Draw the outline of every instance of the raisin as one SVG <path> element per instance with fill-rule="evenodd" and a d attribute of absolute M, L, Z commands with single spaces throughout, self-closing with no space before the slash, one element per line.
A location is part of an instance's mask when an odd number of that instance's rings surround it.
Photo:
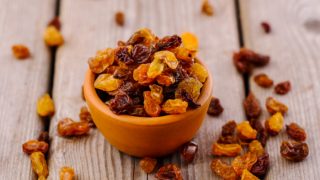
<path fill-rule="evenodd" d="M 202 12 L 203 13 L 206 15 L 211 16 L 215 13 L 214 12 L 213 7 L 208 0 L 204 0 L 202 6 L 202 10 L 201 8 Z"/>
<path fill-rule="evenodd" d="M 269 134 L 273 136 L 277 135 L 282 129 L 284 125 L 284 120 L 282 114 L 279 112 L 277 112 L 268 119 L 265 122 L 265 126 Z"/>
<path fill-rule="evenodd" d="M 190 95 L 184 90 L 181 92 L 182 100 L 183 100 L 187 102 L 188 102 L 188 107 L 192 108 L 193 109 L 200 107 L 200 104 L 198 104 L 195 102 L 194 101 Z"/>
<path fill-rule="evenodd" d="M 187 49 L 188 48 L 182 47 L 177 47 L 176 49 L 172 50 L 177 58 L 180 60 L 190 63 L 192 63 L 196 55 L 196 51 Z"/>
<path fill-rule="evenodd" d="M 243 104 L 247 118 L 250 119 L 258 119 L 261 114 L 261 109 L 260 104 L 258 100 L 252 92 L 251 91 L 244 101 Z"/>
<path fill-rule="evenodd" d="M 285 82 L 278 83 L 275 87 L 275 92 L 280 95 L 284 95 L 288 93 L 291 89 L 291 83 L 288 81 L 283 81 Z"/>
<path fill-rule="evenodd" d="M 110 48 L 109 48 L 102 50 L 98 51 L 96 55 L 93 57 L 89 58 L 88 63 L 91 71 L 97 74 L 104 72 L 107 68 L 113 64 L 114 60 L 114 50 Z"/>
<path fill-rule="evenodd" d="M 165 165 L 159 169 L 155 176 L 157 179 L 162 180 L 168 179 L 177 180 L 181 180 L 183 179 L 180 168 L 174 164 L 167 164 Z"/>
<path fill-rule="evenodd" d="M 147 74 L 148 70 L 149 70 L 150 64 L 141 64 L 140 66 L 133 71 L 133 77 L 136 82 L 137 80 L 139 84 L 144 85 L 148 85 L 152 83 L 154 79 L 153 78 L 149 78 Z"/>
<path fill-rule="evenodd" d="M 63 44 L 64 43 L 64 39 L 61 33 L 60 32 L 55 26 L 51 25 L 47 27 L 44 33 L 44 40 L 47 45 L 51 47 L 55 46 L 59 46 Z"/>
<path fill-rule="evenodd" d="M 177 35 L 173 35 L 171 36 L 167 36 L 161 39 L 157 42 L 156 47 L 159 50 L 166 50 L 173 49 L 181 45 L 182 41 L 180 37 Z"/>
<path fill-rule="evenodd" d="M 264 149 L 261 143 L 257 140 L 254 140 L 250 142 L 249 145 L 249 151 L 253 153 L 256 153 L 258 157 L 259 155 L 260 157 L 263 153 L 264 155 Z"/>
<path fill-rule="evenodd" d="M 30 154 L 34 152 L 42 152 L 44 155 L 48 150 L 49 146 L 48 143 L 47 143 L 43 141 L 34 140 L 30 140 L 26 142 L 25 142 L 22 147 L 24 152 L 28 154 Z"/>
<path fill-rule="evenodd" d="M 251 127 L 250 123 L 248 121 L 244 121 L 240 123 L 239 123 L 236 128 L 237 129 L 237 133 L 238 137 L 242 140 L 251 140 L 256 139 L 257 135 L 257 131 Z"/>
<path fill-rule="evenodd" d="M 47 131 L 43 131 L 43 133 L 42 131 L 38 137 L 38 141 L 43 141 L 47 143 L 51 142 L 50 141 L 50 137 L 48 132 Z"/>
<path fill-rule="evenodd" d="M 206 80 L 208 76 L 209 75 L 207 71 L 204 67 L 204 66 L 198 63 L 194 63 L 191 67 L 191 72 L 200 82 L 204 83 Z"/>
<path fill-rule="evenodd" d="M 218 176 L 226 180 L 237 180 L 237 176 L 232 166 L 224 162 L 219 159 L 213 159 L 210 166 L 212 171 Z"/>
<path fill-rule="evenodd" d="M 266 100 L 266 107 L 269 113 L 272 115 L 278 112 L 282 113 L 283 115 L 287 113 L 288 109 L 288 107 L 284 104 L 278 101 L 275 98 L 269 97 Z"/>
<path fill-rule="evenodd" d="M 54 103 L 49 94 L 45 93 L 47 94 L 45 94 L 41 97 L 38 99 L 37 104 L 37 112 L 39 116 L 43 117 L 52 116 L 54 114 L 55 110 Z"/>
<path fill-rule="evenodd" d="M 257 155 L 254 153 L 248 152 L 241 156 L 237 156 L 232 162 L 232 166 L 236 173 L 236 174 L 240 176 L 245 169 L 246 169 L 250 171 L 252 167 L 257 161 Z"/>
<path fill-rule="evenodd" d="M 155 42 L 156 38 L 156 36 L 152 34 L 152 33 L 149 29 L 145 28 L 142 28 L 137 31 L 131 36 L 127 42 L 128 45 L 133 45 L 141 43 L 148 46 L 149 45 Z"/>
<path fill-rule="evenodd" d="M 152 85 L 149 86 L 149 87 L 151 91 L 151 97 L 159 104 L 161 104 L 163 99 L 163 93 L 162 95 L 163 89 L 161 86 L 154 84 Z"/>
<path fill-rule="evenodd" d="M 298 162 L 303 160 L 307 157 L 309 153 L 309 149 L 307 144 L 303 142 L 299 142 L 291 140 L 289 141 L 284 141 L 282 142 L 280 150 L 282 157 L 286 159 L 291 161 Z"/>
<path fill-rule="evenodd" d="M 84 107 L 81 107 L 79 115 L 80 121 L 87 122 L 88 122 L 90 127 L 96 127 L 91 116 L 91 114 L 86 106 L 82 106 Z"/>
<path fill-rule="evenodd" d="M 258 178 L 249 171 L 246 169 L 244 169 L 242 175 L 241 176 L 241 180 L 259 180 L 259 178 Z"/>
<path fill-rule="evenodd" d="M 200 81 L 194 78 L 190 77 L 183 80 L 179 83 L 175 93 L 175 97 L 178 98 L 182 98 L 182 97 L 181 93 L 185 91 L 186 92 L 188 93 L 194 102 L 196 102 L 197 101 L 199 96 L 200 96 L 201 89 L 203 85 Z"/>
<path fill-rule="evenodd" d="M 174 75 L 175 81 L 177 83 L 181 82 L 181 81 L 189 78 L 188 72 L 185 70 L 181 64 L 179 64 L 177 68 L 176 69 L 176 70 L 173 75 Z"/>
<path fill-rule="evenodd" d="M 218 98 L 212 97 L 212 99 L 211 99 L 209 107 L 207 111 L 208 114 L 214 116 L 219 116 L 224 110 L 224 109 L 220 103 L 220 100 Z"/>
<path fill-rule="evenodd" d="M 264 88 L 268 88 L 272 86 L 273 86 L 273 80 L 269 78 L 266 74 L 262 73 L 263 74 L 259 74 L 254 77 L 254 81 L 260 86 Z"/>
<path fill-rule="evenodd" d="M 261 26 L 263 29 L 265 33 L 269 34 L 271 31 L 271 27 L 269 23 L 267 22 L 261 22 Z"/>
<path fill-rule="evenodd" d="M 155 78 L 163 72 L 165 65 L 162 59 L 155 58 L 151 63 L 147 72 L 147 77 L 153 79 Z"/>
<path fill-rule="evenodd" d="M 107 91 L 107 92 L 116 90 L 120 87 L 123 82 L 122 80 L 114 78 L 112 74 L 100 74 L 97 78 L 94 83 L 94 87 L 97 89 L 104 90 L 102 91 Z"/>
<path fill-rule="evenodd" d="M 193 161 L 198 150 L 198 144 L 194 142 L 190 141 L 191 142 L 188 142 L 183 145 L 182 146 L 180 150 L 180 155 L 185 163 L 191 163 Z"/>
<path fill-rule="evenodd" d="M 132 73 L 130 70 L 123 68 L 118 68 L 114 71 L 113 76 L 115 79 L 128 80 L 129 78 L 130 75 L 131 77 Z"/>
<path fill-rule="evenodd" d="M 263 179 L 267 173 L 270 165 L 269 156 L 269 154 L 265 152 L 266 153 L 264 153 L 257 158 L 257 162 L 254 164 L 253 165 L 250 171 L 251 173 L 260 178 Z"/>
<path fill-rule="evenodd" d="M 225 156 L 232 157 L 236 156 L 240 154 L 242 150 L 241 146 L 238 144 L 224 144 L 214 143 L 212 146 L 212 154 L 216 156 Z"/>
<path fill-rule="evenodd" d="M 143 117 L 149 116 L 148 115 L 145 110 L 143 105 L 136 105 L 132 107 L 128 112 L 129 115 Z"/>
<path fill-rule="evenodd" d="M 60 170 L 59 174 L 60 178 L 60 180 L 74 180 L 75 176 L 75 173 L 73 168 L 69 167 L 62 167 Z"/>
<path fill-rule="evenodd" d="M 189 32 L 185 32 L 181 34 L 182 44 L 183 47 L 191 51 L 197 51 L 199 47 L 198 38 L 192 33 Z"/>
<path fill-rule="evenodd" d="M 117 94 L 114 98 L 110 100 L 109 105 L 110 109 L 116 114 L 122 114 L 128 111 L 132 104 L 132 100 L 128 95 L 128 94 L 123 93 L 121 94 Z"/>
<path fill-rule="evenodd" d="M 115 22 L 118 24 L 116 25 L 123 26 L 125 23 L 125 17 L 124 13 L 119 11 L 119 13 L 118 11 L 115 15 Z"/>
<path fill-rule="evenodd" d="M 151 49 L 146 46 L 142 44 L 138 44 L 134 46 L 132 52 L 132 57 L 136 63 L 140 64 L 145 63 L 147 63 L 150 59 L 151 53 Z"/>
<path fill-rule="evenodd" d="M 46 178 L 48 175 L 48 167 L 45 158 L 44 154 L 41 152 L 33 152 L 30 156 L 32 167 L 33 171 L 37 174 L 39 180 L 40 179 L 46 179 Z"/>
<path fill-rule="evenodd" d="M 89 124 L 88 122 L 76 122 L 69 118 L 65 118 L 61 120 L 58 123 L 57 132 L 58 130 L 59 135 L 64 136 L 78 136 L 83 135 L 88 133 L 90 129 Z"/>
<path fill-rule="evenodd" d="M 306 135 L 307 137 L 305 130 L 297 124 L 295 123 L 290 123 L 290 124 L 286 126 L 286 131 L 289 137 L 297 141 L 305 141 L 306 139 Z"/>
<path fill-rule="evenodd" d="M 141 95 L 141 92 L 142 88 L 138 83 L 130 81 L 126 81 L 126 82 L 122 84 L 122 86 L 118 89 L 121 91 L 131 96 L 137 96 Z"/>
<path fill-rule="evenodd" d="M 151 91 L 146 91 L 143 93 L 144 99 L 144 108 L 146 112 L 149 116 L 156 117 L 160 115 L 161 109 L 160 105 L 153 99 L 151 95 Z"/>
<path fill-rule="evenodd" d="M 231 135 L 226 135 L 228 136 L 220 136 L 217 142 L 221 144 L 235 144 L 239 143 L 239 139 L 235 136 Z"/>
<path fill-rule="evenodd" d="M 156 79 L 158 83 L 159 84 L 165 86 L 169 86 L 175 83 L 175 79 L 172 75 L 168 75 L 162 74 L 160 75 L 156 78 Z"/>
<path fill-rule="evenodd" d="M 18 59 L 25 59 L 29 57 L 30 57 L 30 52 L 28 48 L 29 47 L 24 46 L 26 45 L 19 44 L 15 44 L 17 45 L 13 45 L 12 48 L 12 52 L 14 56 Z"/>
<path fill-rule="evenodd" d="M 267 141 L 269 137 L 267 130 L 264 128 L 261 122 L 262 121 L 254 120 L 252 121 L 250 121 L 250 125 L 256 130 L 257 130 L 257 135 L 256 139 L 260 142 L 263 147 L 265 147 Z"/>
<path fill-rule="evenodd" d="M 152 158 L 146 157 L 142 159 L 141 159 L 139 163 L 139 164 L 141 168 L 144 172 L 148 173 L 148 174 L 153 172 L 157 164 L 157 160 Z"/>
<path fill-rule="evenodd" d="M 134 59 L 131 56 L 130 50 L 129 47 L 124 46 L 124 47 L 122 46 L 120 47 L 118 47 L 115 51 L 115 60 L 119 62 L 119 61 L 125 63 L 127 65 L 133 64 L 134 63 Z"/>
<path fill-rule="evenodd" d="M 176 69 L 179 63 L 179 62 L 175 56 L 175 54 L 169 51 L 159 51 L 154 54 L 154 59 L 153 61 L 157 60 L 156 59 L 160 61 L 158 62 L 162 62 L 162 60 L 164 64 L 165 63 L 168 67 L 172 69 Z"/>
<path fill-rule="evenodd" d="M 186 112 L 187 110 L 188 104 L 187 102 L 180 99 L 168 99 L 162 106 L 162 111 L 163 111 L 168 114 L 181 114 Z"/>
<path fill-rule="evenodd" d="M 233 135 L 235 131 L 237 125 L 235 121 L 233 120 L 228 121 L 227 123 L 222 126 L 222 130 L 221 135 L 224 136 Z"/>

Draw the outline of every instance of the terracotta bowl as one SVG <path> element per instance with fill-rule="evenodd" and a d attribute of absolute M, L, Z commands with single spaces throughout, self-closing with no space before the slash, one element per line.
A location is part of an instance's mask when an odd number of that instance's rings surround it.
<path fill-rule="evenodd" d="M 84 95 L 93 119 L 97 127 L 108 141 L 108 142 L 121 151 L 127 154 L 138 157 L 158 157 L 167 155 L 174 152 L 183 144 L 189 141 L 193 138 L 200 127 L 203 121 L 210 102 L 212 90 L 212 78 L 210 74 L 202 89 L 198 102 L 201 106 L 195 110 L 190 110 L 185 113 L 177 115 L 169 115 L 157 117 L 138 117 L 126 115 L 115 115 L 104 102 L 100 100 L 93 85 L 96 76 L 88 69 L 84 83 Z"/>

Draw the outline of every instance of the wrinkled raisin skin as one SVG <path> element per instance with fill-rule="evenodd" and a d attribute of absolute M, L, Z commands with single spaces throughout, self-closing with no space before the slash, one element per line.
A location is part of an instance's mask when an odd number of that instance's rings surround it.
<path fill-rule="evenodd" d="M 125 113 L 132 104 L 132 99 L 127 95 L 129 94 L 117 94 L 114 98 L 109 101 L 109 106 L 112 111 L 117 114 L 121 114 Z"/>
<path fill-rule="evenodd" d="M 260 178 L 263 179 L 267 173 L 269 168 L 270 163 L 269 160 L 269 155 L 268 153 L 264 153 L 264 154 L 258 157 L 257 161 L 252 167 L 250 171 L 251 173 Z"/>
<path fill-rule="evenodd" d="M 43 141 L 34 140 L 30 140 L 25 143 L 24 143 L 22 147 L 23 147 L 23 151 L 28 154 L 30 154 L 34 152 L 41 152 L 45 154 L 48 150 L 49 146 L 48 143 L 47 143 Z"/>
<path fill-rule="evenodd" d="M 128 65 L 134 63 L 134 61 L 129 52 L 129 51 L 128 47 L 120 47 L 116 50 L 115 55 L 115 59 L 116 61 L 120 61 Z"/>
<path fill-rule="evenodd" d="M 190 141 L 192 142 L 185 143 L 184 146 L 183 144 L 180 150 L 180 154 L 185 163 L 191 163 L 193 161 L 198 150 L 198 144 L 194 142 Z"/>
<path fill-rule="evenodd" d="M 219 116 L 224 110 L 224 109 L 220 103 L 220 100 L 217 98 L 212 97 L 207 113 L 210 115 L 215 116 Z"/>
<path fill-rule="evenodd" d="M 286 126 L 286 131 L 289 137 L 297 141 L 305 141 L 306 139 L 306 133 L 304 129 L 297 124 L 296 123 L 292 123 Z"/>
<path fill-rule="evenodd" d="M 299 142 L 291 140 L 289 141 L 283 141 L 280 148 L 281 155 L 286 159 L 291 161 L 298 162 L 303 160 L 307 157 L 309 153 L 309 149 L 307 144 L 302 142 Z"/>
<path fill-rule="evenodd" d="M 173 49 L 181 45 L 182 41 L 180 37 L 177 35 L 173 35 L 171 36 L 167 36 L 159 40 L 160 41 L 156 44 L 156 48 L 159 50 L 164 50 Z"/>
<path fill-rule="evenodd" d="M 261 109 L 260 104 L 256 97 L 255 96 L 251 91 L 245 100 L 244 100 L 243 104 L 247 118 L 250 119 L 255 119 L 259 118 L 259 117 L 261 113 Z"/>
<path fill-rule="evenodd" d="M 284 95 L 288 93 L 291 89 L 291 83 L 289 81 L 285 81 L 285 82 L 278 83 L 275 87 L 275 92 L 280 95 Z"/>
<path fill-rule="evenodd" d="M 151 56 L 151 49 L 146 46 L 141 44 L 138 44 L 134 46 L 132 52 L 132 57 L 135 61 L 135 62 L 139 64 L 146 63 L 150 61 L 149 57 Z"/>
<path fill-rule="evenodd" d="M 222 126 L 222 130 L 221 135 L 224 136 L 233 135 L 235 131 L 237 125 L 235 121 L 234 120 L 230 120 L 232 121 L 229 121 L 225 124 Z"/>
<path fill-rule="evenodd" d="M 155 176 L 157 179 L 162 180 L 172 179 L 173 180 L 181 180 L 183 179 L 181 173 L 180 169 L 174 164 L 167 164 L 165 165 L 159 169 Z"/>
<path fill-rule="evenodd" d="M 49 143 L 50 139 L 49 134 L 47 131 L 43 131 L 43 133 L 42 131 L 38 137 L 38 141 L 43 141 Z"/>
<path fill-rule="evenodd" d="M 218 176 L 221 177 L 226 180 L 236 180 L 237 178 L 237 176 L 232 166 L 224 162 L 219 159 L 213 159 L 210 166 L 212 171 Z"/>

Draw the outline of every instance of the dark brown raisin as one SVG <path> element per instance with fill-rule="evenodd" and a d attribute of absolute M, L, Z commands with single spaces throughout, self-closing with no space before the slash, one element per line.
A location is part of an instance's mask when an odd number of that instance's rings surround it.
<path fill-rule="evenodd" d="M 131 71 L 127 69 L 122 68 L 118 68 L 114 71 L 113 76 L 114 78 L 119 79 L 126 80 L 128 79 L 130 75 L 132 75 Z"/>
<path fill-rule="evenodd" d="M 286 131 L 290 138 L 291 138 L 297 141 L 305 141 L 306 139 L 306 133 L 304 129 L 297 124 L 296 123 L 292 123 L 286 126 Z"/>
<path fill-rule="evenodd" d="M 115 19 L 116 23 L 120 26 L 123 26 L 125 22 L 125 16 L 123 12 L 117 12 L 115 15 Z"/>
<path fill-rule="evenodd" d="M 191 141 L 191 142 L 186 143 L 181 147 L 180 154 L 185 163 L 191 163 L 193 161 L 198 150 L 198 144 L 194 142 Z"/>
<path fill-rule="evenodd" d="M 254 81 L 261 87 L 268 88 L 272 86 L 273 84 L 273 80 L 269 78 L 266 74 L 262 73 L 263 74 L 258 74 L 254 77 Z"/>
<path fill-rule="evenodd" d="M 48 24 L 48 26 L 53 26 L 59 30 L 61 29 L 61 24 L 59 18 L 60 17 L 54 17 Z"/>
<path fill-rule="evenodd" d="M 167 164 L 165 165 L 159 169 L 155 176 L 157 179 L 162 180 L 180 180 L 184 179 L 182 177 L 180 168 L 178 167 L 174 164 Z"/>
<path fill-rule="evenodd" d="M 271 27 L 269 23 L 267 22 L 262 22 L 261 25 L 265 33 L 267 33 L 267 34 L 271 32 Z"/>
<path fill-rule="evenodd" d="M 143 105 L 134 105 L 136 106 L 132 106 L 128 112 L 129 115 L 142 117 L 146 117 L 148 116 L 145 110 Z"/>
<path fill-rule="evenodd" d="M 219 116 L 224 110 L 225 109 L 221 106 L 220 101 L 218 98 L 212 97 L 207 113 L 210 115 L 215 116 Z"/>
<path fill-rule="evenodd" d="M 269 135 L 267 131 L 263 126 L 261 122 L 261 121 L 253 119 L 253 120 L 250 121 L 250 125 L 257 131 L 257 135 L 256 139 L 260 142 L 263 147 L 265 147 L 266 144 L 269 137 Z"/>
<path fill-rule="evenodd" d="M 159 50 L 164 50 L 173 49 L 181 45 L 182 41 L 180 37 L 177 35 L 173 35 L 171 36 L 167 36 L 161 39 L 157 42 L 156 47 Z"/>
<path fill-rule="evenodd" d="M 38 141 L 43 141 L 47 143 L 49 143 L 50 139 L 49 134 L 47 131 L 43 131 L 43 133 L 42 131 L 38 137 Z"/>
<path fill-rule="evenodd" d="M 258 119 L 261 113 L 261 109 L 260 104 L 258 100 L 252 92 L 249 92 L 249 94 L 245 100 L 244 100 L 243 104 L 247 118 L 250 119 Z"/>
<path fill-rule="evenodd" d="M 291 89 L 291 83 L 288 81 L 283 81 L 285 82 L 278 83 L 275 87 L 275 91 L 277 94 L 284 95 L 288 93 Z"/>
<path fill-rule="evenodd" d="M 237 136 L 231 135 L 227 135 L 229 136 L 220 136 L 217 142 L 221 144 L 235 144 L 239 143 L 239 138 L 238 140 Z"/>
<path fill-rule="evenodd" d="M 124 94 L 119 94 L 115 95 L 115 97 L 109 101 L 109 106 L 112 111 L 117 114 L 121 114 L 126 113 L 132 104 L 132 100 L 128 95 L 123 93 Z"/>
<path fill-rule="evenodd" d="M 91 116 L 91 114 L 86 106 L 82 106 L 84 107 L 81 107 L 79 115 L 80 121 L 84 121 L 88 122 L 90 127 L 96 127 Z"/>
<path fill-rule="evenodd" d="M 193 109 L 200 107 L 200 104 L 198 104 L 195 102 L 194 101 L 188 93 L 184 90 L 182 90 L 181 93 L 182 99 L 187 102 L 188 102 L 188 107 L 189 107 Z"/>
<path fill-rule="evenodd" d="M 269 158 L 269 154 L 265 152 L 263 155 L 259 156 L 256 162 L 252 167 L 250 171 L 251 173 L 260 178 L 263 179 L 267 173 L 269 168 L 270 163 Z"/>
<path fill-rule="evenodd" d="M 287 141 L 283 141 L 281 145 L 280 151 L 282 156 L 283 157 L 288 160 L 292 161 L 297 162 L 304 160 L 308 155 L 309 153 L 309 149 L 307 144 L 303 142 L 299 142 L 291 140 Z"/>
<path fill-rule="evenodd" d="M 233 135 L 235 131 L 237 125 L 235 121 L 233 120 L 229 121 L 227 123 L 222 126 L 222 130 L 221 134 L 222 136 L 226 136 Z"/>
<path fill-rule="evenodd" d="M 134 63 L 134 62 L 133 58 L 132 58 L 130 53 L 128 47 L 118 47 L 118 48 L 115 53 L 115 59 L 116 61 L 120 61 L 128 65 Z"/>
<path fill-rule="evenodd" d="M 139 64 L 146 63 L 151 60 L 149 58 L 151 55 L 151 49 L 146 46 L 141 44 L 138 44 L 134 46 L 132 52 L 132 57 L 135 61 L 135 62 Z"/>

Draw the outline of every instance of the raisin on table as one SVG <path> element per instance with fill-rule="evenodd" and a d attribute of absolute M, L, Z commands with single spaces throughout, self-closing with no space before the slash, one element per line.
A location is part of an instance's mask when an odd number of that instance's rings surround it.
<path fill-rule="evenodd" d="M 303 160 L 307 157 L 309 153 L 309 149 L 307 144 L 303 142 L 293 141 L 294 140 L 291 140 L 287 141 L 283 141 L 280 148 L 280 152 L 283 158 L 284 158 L 291 161 L 298 162 Z"/>
<path fill-rule="evenodd" d="M 220 100 L 218 98 L 212 97 L 212 99 L 211 99 L 207 113 L 210 115 L 215 116 L 219 116 L 224 110 L 224 109 L 220 103 Z"/>
<path fill-rule="evenodd" d="M 148 173 L 148 174 L 153 172 L 157 164 L 157 160 L 152 158 L 146 157 L 142 159 L 141 159 L 139 163 L 139 165 L 144 172 Z"/>
<path fill-rule="evenodd" d="M 180 150 L 180 154 L 185 163 L 191 163 L 193 161 L 198 150 L 198 144 L 194 142 L 190 141 L 191 142 L 186 143 L 183 145 L 182 146 Z"/>
<path fill-rule="evenodd" d="M 290 124 L 286 126 L 286 131 L 289 137 L 297 141 L 305 141 L 307 136 L 305 130 L 297 124 L 295 123 L 290 123 Z"/>

